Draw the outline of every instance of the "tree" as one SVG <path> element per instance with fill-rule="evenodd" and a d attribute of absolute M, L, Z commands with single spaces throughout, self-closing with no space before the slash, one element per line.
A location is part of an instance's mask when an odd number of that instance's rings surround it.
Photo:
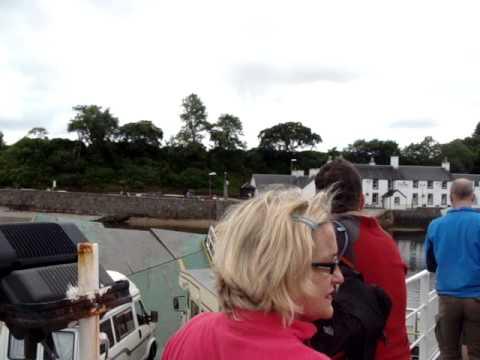
<path fill-rule="evenodd" d="M 401 153 L 405 163 L 413 165 L 434 165 L 438 164 L 441 160 L 441 147 L 439 143 L 435 141 L 431 136 L 427 136 L 419 143 L 412 143 L 403 149 Z"/>
<path fill-rule="evenodd" d="M 48 132 L 45 128 L 41 127 L 34 127 L 28 132 L 27 136 L 31 138 L 41 139 L 45 140 L 48 139 Z"/>
<path fill-rule="evenodd" d="M 304 126 L 299 122 L 287 122 L 278 124 L 270 128 L 265 129 L 260 132 L 258 136 L 260 140 L 260 148 L 277 150 L 292 151 L 305 146 L 309 146 L 313 147 L 322 141 L 321 137 L 317 134 L 312 132 L 310 128 Z"/>
<path fill-rule="evenodd" d="M 210 138 L 216 148 L 220 148 L 226 150 L 246 149 L 246 144 L 240 140 L 239 136 L 243 136 L 243 127 L 241 122 L 239 118 L 235 116 L 228 114 L 224 114 L 219 117 L 217 122 L 213 124 L 210 130 Z"/>
<path fill-rule="evenodd" d="M 475 159 L 475 153 L 468 148 L 461 139 L 456 139 L 448 143 L 441 145 L 441 154 L 442 158 L 447 158 L 452 165 L 452 172 L 469 173 L 472 169 L 474 165 Z"/>
<path fill-rule="evenodd" d="M 128 123 L 120 127 L 118 131 L 118 138 L 125 142 L 134 144 L 142 146 L 148 145 L 157 147 L 160 146 L 161 141 L 163 138 L 163 131 L 152 123 L 151 121 L 143 120 L 138 122 Z"/>
<path fill-rule="evenodd" d="M 207 120 L 206 108 L 200 99 L 196 94 L 191 94 L 183 99 L 182 102 L 183 111 L 180 116 L 184 124 L 176 137 L 177 140 L 180 144 L 185 145 L 192 143 L 200 143 L 204 136 L 202 132 L 209 129 L 210 125 Z"/>
<path fill-rule="evenodd" d="M 472 137 L 480 137 L 480 122 L 478 122 L 474 131 L 472 135 Z"/>
<path fill-rule="evenodd" d="M 69 121 L 68 128 L 68 132 L 77 132 L 79 139 L 89 145 L 92 145 L 95 149 L 100 150 L 104 149 L 106 147 L 106 143 L 112 140 L 118 129 L 118 119 L 111 114 L 109 109 L 102 110 L 102 107 L 95 105 L 79 105 L 72 108 L 77 112 L 74 118 Z"/>
<path fill-rule="evenodd" d="M 0 131 L 0 149 L 4 148 L 6 145 L 4 141 L 4 136 L 3 132 Z"/>
<path fill-rule="evenodd" d="M 368 163 L 372 156 L 378 164 L 389 164 L 390 158 L 393 155 L 398 155 L 400 151 L 398 144 L 394 141 L 388 140 L 384 141 L 376 139 L 368 141 L 362 139 L 356 141 L 343 150 L 343 156 L 351 162 L 360 163 Z"/>

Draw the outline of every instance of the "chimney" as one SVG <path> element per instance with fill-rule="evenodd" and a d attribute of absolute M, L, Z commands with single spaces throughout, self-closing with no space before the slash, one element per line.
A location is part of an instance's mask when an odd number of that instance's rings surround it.
<path fill-rule="evenodd" d="M 399 156 L 391 156 L 390 159 L 390 164 L 394 169 L 398 169 L 399 165 Z"/>
<path fill-rule="evenodd" d="M 450 172 L 450 163 L 446 157 L 445 157 L 443 161 L 441 166 L 447 171 Z"/>
<path fill-rule="evenodd" d="M 373 155 L 370 159 L 369 165 L 376 165 Z"/>

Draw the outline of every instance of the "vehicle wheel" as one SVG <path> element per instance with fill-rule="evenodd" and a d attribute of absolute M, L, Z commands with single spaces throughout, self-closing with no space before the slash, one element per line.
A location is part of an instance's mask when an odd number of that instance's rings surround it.
<path fill-rule="evenodd" d="M 154 360 L 156 355 L 157 350 L 157 346 L 156 343 L 153 343 L 150 348 L 149 354 L 147 358 L 147 360 Z"/>

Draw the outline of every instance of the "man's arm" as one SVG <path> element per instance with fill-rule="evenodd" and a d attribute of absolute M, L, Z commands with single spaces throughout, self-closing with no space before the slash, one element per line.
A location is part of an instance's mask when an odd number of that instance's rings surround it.
<path fill-rule="evenodd" d="M 437 267 L 437 263 L 434 254 L 434 250 L 432 241 L 430 235 L 430 226 L 427 232 L 424 248 L 425 249 L 426 261 L 427 270 L 430 272 L 436 272 Z"/>

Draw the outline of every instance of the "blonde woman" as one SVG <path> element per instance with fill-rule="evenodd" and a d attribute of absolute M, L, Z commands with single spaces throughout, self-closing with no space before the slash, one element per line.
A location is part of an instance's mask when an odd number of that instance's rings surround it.
<path fill-rule="evenodd" d="M 218 313 L 203 313 L 191 320 L 170 339 L 164 350 L 162 360 L 227 360 L 290 359 L 300 360 L 329 359 L 326 355 L 316 352 L 305 345 L 317 330 L 311 322 L 318 319 L 327 319 L 333 316 L 332 300 L 337 286 L 343 282 L 343 277 L 338 267 L 337 248 L 334 229 L 330 221 L 330 198 L 327 193 L 321 192 L 311 201 L 303 200 L 297 190 L 274 190 L 244 202 L 232 210 L 216 227 L 217 238 L 214 261 L 217 280 L 219 300 L 223 311 Z"/>

